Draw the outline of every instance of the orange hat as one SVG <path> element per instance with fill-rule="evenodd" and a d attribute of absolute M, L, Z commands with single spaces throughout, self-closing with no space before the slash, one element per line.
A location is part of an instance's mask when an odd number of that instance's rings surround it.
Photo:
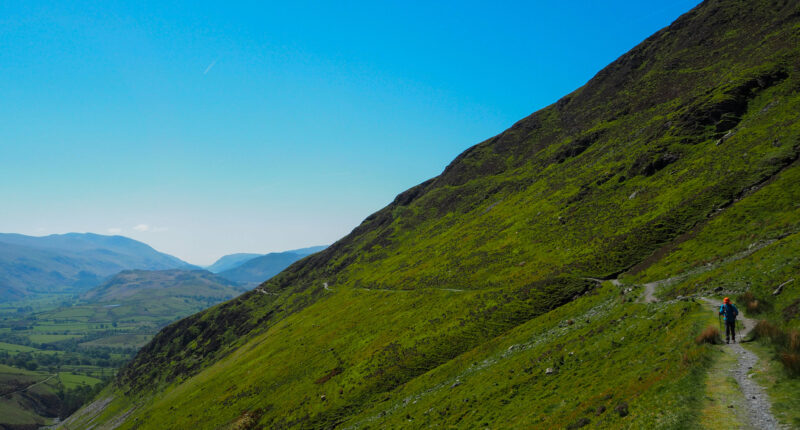
<path fill-rule="evenodd" d="M 730 299 L 727 297 L 726 296 L 723 300 L 723 302 L 727 304 L 730 303 Z"/>

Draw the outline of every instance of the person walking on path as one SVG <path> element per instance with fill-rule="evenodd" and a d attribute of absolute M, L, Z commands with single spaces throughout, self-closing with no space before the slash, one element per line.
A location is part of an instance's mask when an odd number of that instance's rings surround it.
<path fill-rule="evenodd" d="M 737 308 L 728 297 L 725 297 L 718 313 L 723 316 L 725 323 L 726 343 L 730 343 L 731 337 L 735 344 L 736 342 L 735 326 L 737 314 L 739 313 Z"/>

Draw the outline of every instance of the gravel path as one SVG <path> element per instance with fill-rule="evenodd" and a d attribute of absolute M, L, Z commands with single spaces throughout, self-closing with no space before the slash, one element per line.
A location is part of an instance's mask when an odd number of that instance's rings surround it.
<path fill-rule="evenodd" d="M 781 428 L 771 412 L 771 403 L 766 393 L 749 375 L 749 371 L 755 367 L 758 362 L 758 357 L 752 352 L 744 348 L 738 343 L 726 345 L 737 357 L 738 365 L 729 371 L 738 383 L 746 400 L 747 412 L 752 428 L 768 430 Z M 740 314 L 738 319 L 743 325 L 737 337 L 740 342 L 755 326 L 757 322 Z M 703 301 L 713 306 L 716 312 L 720 305 L 720 301 L 706 298 L 702 298 Z"/>

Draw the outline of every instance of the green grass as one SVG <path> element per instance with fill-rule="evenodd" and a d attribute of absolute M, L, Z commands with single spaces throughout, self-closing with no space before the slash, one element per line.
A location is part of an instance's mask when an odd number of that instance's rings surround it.
<path fill-rule="evenodd" d="M 179 428 L 202 421 L 202 428 L 225 427 L 249 412 L 258 413 L 260 426 L 279 427 L 304 418 L 310 427 L 325 427 L 335 422 L 345 426 L 381 428 L 405 428 L 411 415 L 414 428 L 438 424 L 458 426 L 459 420 L 498 422 L 500 410 L 510 426 L 564 426 L 584 416 L 601 426 L 647 426 L 668 421 L 682 427 L 698 420 L 689 400 L 703 397 L 702 379 L 711 349 L 693 344 L 694 336 L 708 319 L 708 310 L 693 302 L 649 306 L 621 301 L 619 289 L 608 286 L 591 295 L 532 320 L 430 371 L 421 373 L 409 383 L 384 392 L 377 391 L 374 363 L 360 363 L 361 358 L 380 355 L 382 339 L 394 339 L 403 346 L 404 338 L 429 326 L 414 316 L 430 314 L 433 299 L 448 297 L 451 304 L 437 310 L 447 315 L 477 293 L 339 291 L 295 317 L 290 317 L 224 360 L 163 395 L 154 398 L 136 411 L 140 428 L 157 428 L 166 421 Z M 115 399 L 109 411 L 124 411 L 137 397 Z M 630 416 L 622 418 L 612 409 L 622 402 L 629 404 Z M 400 373 L 414 363 L 387 354 L 385 360 L 399 360 Z M 358 398 L 364 409 L 357 414 L 348 405 Z M 558 368 L 557 375 L 544 375 L 547 367 Z M 653 407 L 654 389 L 662 406 Z M 596 417 L 595 411 L 603 405 L 608 409 Z M 379 326 L 384 328 L 375 332 L 377 322 L 390 317 Z M 266 361 L 284 365 L 264 367 Z M 343 422 L 345 413 L 354 415 Z"/>
<path fill-rule="evenodd" d="M 560 428 L 588 423 L 599 428 L 693 428 L 704 424 L 708 378 L 720 378 L 715 346 L 695 344 L 694 338 L 709 322 L 709 308 L 694 302 L 668 300 L 658 304 L 637 303 L 624 287 L 601 287 L 585 279 L 622 275 L 624 281 L 638 283 L 682 275 L 658 292 L 663 298 L 747 286 L 773 305 L 762 312 L 775 318 L 791 310 L 797 289 L 771 299 L 763 295 L 775 282 L 796 272 L 799 166 L 795 161 L 800 153 L 800 40 L 796 5 L 786 2 L 706 2 L 675 26 L 653 36 L 572 94 L 461 155 L 440 176 L 402 194 L 335 245 L 296 263 L 255 291 L 165 327 L 119 374 L 112 400 L 97 421 L 107 423 L 129 413 L 120 428 L 293 428 L 520 427 Z"/>
<path fill-rule="evenodd" d="M 194 278 L 208 276 L 203 273 L 167 272 L 129 272 L 121 277 L 133 277 L 132 283 L 145 282 L 152 278 L 158 281 L 155 285 L 162 290 L 156 294 L 151 291 L 138 294 L 128 281 L 114 285 L 134 294 L 115 299 L 113 303 L 96 303 L 60 294 L 9 303 L 0 304 L 0 362 L 20 367 L 38 368 L 41 372 L 34 375 L 60 374 L 55 387 L 42 388 L 44 392 L 34 394 L 45 399 L 49 408 L 14 397 L 3 403 L 0 424 L 12 424 L 3 417 L 15 417 L 13 424 L 41 424 L 60 412 L 59 405 L 68 407 L 79 406 L 83 397 L 93 395 L 89 388 L 106 381 L 115 374 L 118 367 L 131 358 L 137 349 L 147 342 L 160 327 L 182 316 L 201 310 L 209 305 L 209 300 L 218 301 L 238 291 L 234 286 L 216 288 L 215 284 L 206 283 L 199 285 L 191 282 Z M 179 278 L 190 281 L 188 285 L 177 286 L 166 283 L 165 279 Z M 26 374 L 20 369 L 14 368 L 9 377 L 20 378 Z M 104 294 L 113 294 L 115 289 L 104 289 Z M 180 297 L 164 297 L 173 292 Z"/>
<path fill-rule="evenodd" d="M 130 348 L 139 348 L 148 342 L 152 337 L 152 335 L 126 334 L 116 335 L 80 344 L 83 347 L 107 347 Z"/>
<path fill-rule="evenodd" d="M 59 372 L 58 375 L 62 385 L 66 388 L 70 389 L 80 385 L 88 385 L 92 386 L 103 382 L 99 379 L 84 375 L 80 374 L 75 374 L 68 372 Z"/>
<path fill-rule="evenodd" d="M 754 372 L 756 380 L 761 386 L 765 387 L 773 405 L 772 412 L 781 423 L 792 428 L 800 427 L 800 389 L 800 378 L 793 378 L 787 375 L 786 371 L 774 357 L 775 352 L 773 348 L 760 342 L 745 343 L 744 345 L 759 356 L 760 361 Z"/>
<path fill-rule="evenodd" d="M 20 376 L 31 377 L 35 378 L 36 377 L 41 376 L 41 372 L 30 371 L 6 365 L 0 364 L 0 375 L 13 375 L 15 378 L 18 374 Z"/>
<path fill-rule="evenodd" d="M 52 343 L 65 340 L 77 338 L 82 337 L 78 334 L 32 334 L 28 336 L 31 342 L 42 344 L 48 343 Z"/>
<path fill-rule="evenodd" d="M 0 364 L 0 393 L 5 394 L 0 397 L 0 425 L 39 425 L 51 423 L 51 419 L 41 415 L 35 410 L 30 407 L 31 401 L 38 403 L 40 409 L 49 409 L 48 405 L 52 405 L 53 400 L 57 398 L 58 384 L 56 379 L 47 380 L 50 374 L 43 372 L 36 372 Z M 16 393 L 20 390 L 42 381 L 48 381 L 28 389 L 23 393 Z M 57 413 L 57 409 L 52 412 Z"/>
<path fill-rule="evenodd" d="M 0 342 L 0 351 L 15 352 L 27 352 L 40 351 L 35 348 L 27 346 L 21 345 L 12 344 L 3 342 Z"/>

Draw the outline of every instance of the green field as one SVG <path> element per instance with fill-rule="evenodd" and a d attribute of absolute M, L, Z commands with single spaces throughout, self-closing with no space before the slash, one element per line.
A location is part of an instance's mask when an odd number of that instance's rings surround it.
<path fill-rule="evenodd" d="M 62 384 L 65 388 L 74 388 L 80 385 L 86 385 L 93 386 L 99 384 L 103 382 L 102 380 L 81 374 L 77 374 L 70 372 L 59 372 L 58 375 L 60 380 Z"/>
<path fill-rule="evenodd" d="M 41 351 L 37 349 L 29 346 L 18 345 L 2 342 L 0 342 L 0 351 L 4 351 L 12 353 L 21 352 L 28 352 Z"/>
<path fill-rule="evenodd" d="M 57 377 L 49 373 L 32 371 L 0 364 L 0 418 L 0 424 L 49 424 L 53 419 L 38 415 L 31 407 L 35 405 L 37 410 L 49 411 L 52 417 L 58 415 L 58 410 L 53 408 L 53 401 L 58 398 L 58 392 L 61 387 Z"/>
<path fill-rule="evenodd" d="M 208 273 L 165 271 L 152 272 L 132 271 L 120 275 L 106 287 L 101 289 L 103 294 L 112 297 L 113 301 L 97 302 L 64 294 L 41 296 L 28 300 L 0 304 L 0 365 L 9 365 L 5 369 L 8 378 L 28 378 L 58 375 L 46 384 L 51 390 L 41 393 L 46 402 L 62 405 L 62 409 L 44 408 L 13 399 L 0 406 L 0 424 L 43 424 L 51 417 L 65 414 L 76 408 L 115 375 L 118 368 L 128 361 L 139 348 L 148 342 L 161 327 L 178 318 L 204 309 L 208 304 L 240 292 L 237 286 L 225 285 Z M 138 292 L 135 287 L 147 281 L 152 283 L 152 290 Z M 175 278 L 188 279 L 184 284 L 175 287 L 169 283 Z M 49 413 L 47 417 L 34 412 L 31 408 Z M 201 289 L 212 296 L 202 296 Z M 120 288 L 126 295 L 122 294 L 112 287 Z M 34 390 L 45 390 L 37 386 Z"/>

